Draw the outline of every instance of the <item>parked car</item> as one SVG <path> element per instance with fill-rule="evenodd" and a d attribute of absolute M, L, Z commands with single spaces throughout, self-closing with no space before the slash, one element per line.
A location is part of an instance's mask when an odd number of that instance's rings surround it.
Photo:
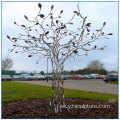
<path fill-rule="evenodd" d="M 104 79 L 105 77 L 105 75 L 100 75 L 99 74 L 98 79 Z"/>
<path fill-rule="evenodd" d="M 21 74 L 20 79 L 21 80 L 32 80 L 34 78 L 29 74 Z"/>
<path fill-rule="evenodd" d="M 52 80 L 52 75 L 45 75 L 45 80 Z"/>
<path fill-rule="evenodd" d="M 106 77 L 106 75 L 102 75 L 102 78 L 105 79 Z"/>
<path fill-rule="evenodd" d="M 2 75 L 2 81 L 11 81 L 11 76 L 9 75 Z"/>
<path fill-rule="evenodd" d="M 19 75 L 13 75 L 12 79 L 13 77 L 13 80 L 20 80 L 21 76 Z"/>
<path fill-rule="evenodd" d="M 106 78 L 102 79 L 107 83 L 111 81 L 113 82 L 114 81 L 118 81 L 118 75 L 107 75 Z"/>
<path fill-rule="evenodd" d="M 78 79 L 78 76 L 76 75 L 74 75 L 69 78 L 73 79 Z"/>
<path fill-rule="evenodd" d="M 40 80 L 44 80 L 45 78 L 46 77 L 40 74 L 35 74 L 34 76 L 33 74 L 33 79 Z"/>
<path fill-rule="evenodd" d="M 70 79 L 70 75 L 62 75 L 62 79 L 65 80 Z"/>
<path fill-rule="evenodd" d="M 78 75 L 78 79 L 84 79 L 86 78 L 82 75 Z"/>
<path fill-rule="evenodd" d="M 91 79 L 92 78 L 91 75 L 84 75 L 85 79 Z"/>
<path fill-rule="evenodd" d="M 91 78 L 94 79 L 98 79 L 99 74 L 90 74 Z"/>
<path fill-rule="evenodd" d="M 73 79 L 84 79 L 84 76 L 80 75 L 74 75 L 69 78 Z"/>

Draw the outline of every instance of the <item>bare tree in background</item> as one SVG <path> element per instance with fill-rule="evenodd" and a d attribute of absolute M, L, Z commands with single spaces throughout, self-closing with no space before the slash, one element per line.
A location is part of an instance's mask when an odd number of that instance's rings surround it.
<path fill-rule="evenodd" d="M 52 5 L 48 14 L 46 15 L 42 13 L 42 4 L 38 3 L 39 11 L 34 20 L 30 20 L 25 14 L 24 17 L 30 24 L 31 25 L 21 25 L 16 22 L 14 22 L 14 24 L 21 28 L 24 32 L 24 34 L 20 33 L 18 37 L 15 37 L 11 38 L 11 37 L 7 35 L 7 38 L 13 42 L 13 47 L 15 48 L 11 49 L 12 53 L 16 48 L 16 53 L 22 53 L 26 52 L 29 54 L 28 57 L 38 56 L 38 60 L 36 63 L 42 58 L 45 57 L 49 57 L 51 61 L 52 65 L 52 72 L 53 76 L 52 85 L 52 96 L 50 104 L 52 109 L 54 109 L 55 113 L 63 111 L 60 107 L 61 105 L 65 105 L 64 96 L 64 82 L 61 76 L 64 69 L 64 62 L 71 57 L 80 56 L 87 56 L 89 51 L 96 50 L 102 50 L 107 46 L 99 47 L 96 45 L 92 45 L 93 42 L 100 40 L 104 38 L 108 39 L 107 35 L 112 35 L 112 33 L 106 34 L 103 31 L 103 29 L 106 24 L 106 22 L 104 22 L 101 28 L 96 30 L 95 31 L 91 33 L 90 31 L 91 23 L 86 22 L 87 16 L 83 17 L 80 12 L 79 3 L 78 3 L 76 11 L 73 11 L 73 16 L 66 22 L 63 20 L 61 20 L 63 12 L 63 9 L 59 12 L 58 16 L 54 16 L 53 13 L 54 6 Z M 75 26 L 74 19 L 80 20 L 77 24 L 77 28 L 75 31 Z"/>
<path fill-rule="evenodd" d="M 8 71 L 11 67 L 12 69 L 13 63 L 12 59 L 8 58 L 5 58 L 7 59 L 2 60 L 2 71 L 5 71 L 5 76 L 7 73 L 7 69 Z M 6 77 L 5 80 L 6 82 Z"/>
<path fill-rule="evenodd" d="M 103 64 L 99 61 L 98 60 L 94 60 L 89 63 L 87 68 L 92 69 L 90 70 L 95 70 L 104 69 L 104 68 Z"/>
<path fill-rule="evenodd" d="M 6 71 L 10 69 L 13 65 L 13 63 L 12 59 L 8 58 L 5 58 L 7 59 L 2 60 L 2 70 Z"/>

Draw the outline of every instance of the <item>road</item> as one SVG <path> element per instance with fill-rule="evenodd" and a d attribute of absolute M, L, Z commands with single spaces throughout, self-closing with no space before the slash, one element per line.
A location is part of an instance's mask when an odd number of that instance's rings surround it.
<path fill-rule="evenodd" d="M 97 92 L 103 93 L 114 94 L 118 94 L 118 85 L 107 83 L 106 84 L 103 80 L 99 80 L 93 79 L 95 80 L 65 80 L 64 82 L 64 86 L 65 88 L 74 89 L 82 90 L 86 91 Z M 19 82 L 33 84 L 39 85 L 50 86 L 51 86 L 52 82 L 53 81 L 49 81 L 48 84 L 46 80 L 42 80 L 40 81 L 16 81 Z"/>

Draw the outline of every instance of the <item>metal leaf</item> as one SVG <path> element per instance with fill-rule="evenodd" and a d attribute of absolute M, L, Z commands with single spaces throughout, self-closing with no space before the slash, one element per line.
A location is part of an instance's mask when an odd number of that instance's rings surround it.
<path fill-rule="evenodd" d="M 53 19 L 53 16 L 50 16 L 50 19 Z"/>
<path fill-rule="evenodd" d="M 43 14 L 38 15 L 42 18 L 44 18 L 46 16 Z"/>
<path fill-rule="evenodd" d="M 103 25 L 104 27 L 106 24 L 106 22 L 104 22 Z"/>
<path fill-rule="evenodd" d="M 56 24 L 58 24 L 58 20 L 56 20 Z"/>
<path fill-rule="evenodd" d="M 114 35 L 111 33 L 107 34 L 110 35 Z"/>
<path fill-rule="evenodd" d="M 91 23 L 87 23 L 86 26 L 90 27 Z"/>
<path fill-rule="evenodd" d="M 28 18 L 25 14 L 24 17 L 27 21 L 28 19 Z"/>
<path fill-rule="evenodd" d="M 39 4 L 38 2 L 38 6 L 41 10 L 42 6 L 40 3 Z"/>
<path fill-rule="evenodd" d="M 25 25 L 21 25 L 23 27 L 27 27 Z"/>
<path fill-rule="evenodd" d="M 51 11 L 54 7 L 54 6 L 53 4 L 51 7 Z"/>
<path fill-rule="evenodd" d="M 63 12 L 63 10 L 61 10 L 60 13 L 61 15 Z"/>
<path fill-rule="evenodd" d="M 77 11 L 73 11 L 75 13 L 79 13 Z"/>
<path fill-rule="evenodd" d="M 69 46 L 65 46 L 64 48 L 69 48 Z"/>
<path fill-rule="evenodd" d="M 10 36 L 7 35 L 7 38 L 10 39 Z"/>
<path fill-rule="evenodd" d="M 76 50 L 73 51 L 75 54 L 79 52 Z"/>
<path fill-rule="evenodd" d="M 98 32 L 101 30 L 96 30 Z"/>
<path fill-rule="evenodd" d="M 14 24 L 18 24 L 15 22 L 14 20 Z"/>
<path fill-rule="evenodd" d="M 74 44 L 76 43 L 72 42 L 73 45 L 76 45 Z"/>
<path fill-rule="evenodd" d="M 64 29 L 64 27 L 61 27 L 61 29 Z"/>
<path fill-rule="evenodd" d="M 74 11 L 72 12 L 76 13 L 79 17 L 80 13 L 76 11 Z"/>
<path fill-rule="evenodd" d="M 32 36 L 33 39 L 36 39 L 34 38 L 36 37 Z"/>
<path fill-rule="evenodd" d="M 85 34 L 87 35 L 91 34 L 89 33 Z"/>
<path fill-rule="evenodd" d="M 104 50 L 104 48 L 100 48 L 100 50 Z"/>
<path fill-rule="evenodd" d="M 28 55 L 28 57 L 32 57 L 32 55 Z"/>
<path fill-rule="evenodd" d="M 40 24 L 38 23 L 34 24 L 36 25 Z"/>
<path fill-rule="evenodd" d="M 49 32 L 48 30 L 45 34 L 45 35 L 49 34 Z"/>
<path fill-rule="evenodd" d="M 90 37 L 93 39 L 93 36 Z"/>
<path fill-rule="evenodd" d="M 18 38 L 12 38 L 12 40 L 16 40 Z"/>
<path fill-rule="evenodd" d="M 26 44 L 27 43 L 30 42 L 25 40 Z"/>
<path fill-rule="evenodd" d="M 91 32 L 89 31 L 91 30 L 87 29 L 88 32 Z"/>
<path fill-rule="evenodd" d="M 67 23 L 72 25 L 74 24 L 72 23 Z"/>
<path fill-rule="evenodd" d="M 104 35 L 104 32 L 102 32 L 102 35 Z"/>

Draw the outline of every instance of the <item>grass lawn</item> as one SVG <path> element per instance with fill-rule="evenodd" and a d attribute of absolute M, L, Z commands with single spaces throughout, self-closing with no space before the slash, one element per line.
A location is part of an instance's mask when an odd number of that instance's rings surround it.
<path fill-rule="evenodd" d="M 2 103 L 9 102 L 17 100 L 21 100 L 31 98 L 50 98 L 51 96 L 51 87 L 45 86 L 35 85 L 23 83 L 13 82 L 2 82 Z M 116 102 L 118 102 L 118 96 L 116 95 L 101 93 L 92 92 L 88 92 L 80 90 L 65 89 L 65 90 L 64 94 L 66 98 L 75 98 L 88 99 L 104 101 L 108 101 L 112 99 L 116 99 Z"/>

